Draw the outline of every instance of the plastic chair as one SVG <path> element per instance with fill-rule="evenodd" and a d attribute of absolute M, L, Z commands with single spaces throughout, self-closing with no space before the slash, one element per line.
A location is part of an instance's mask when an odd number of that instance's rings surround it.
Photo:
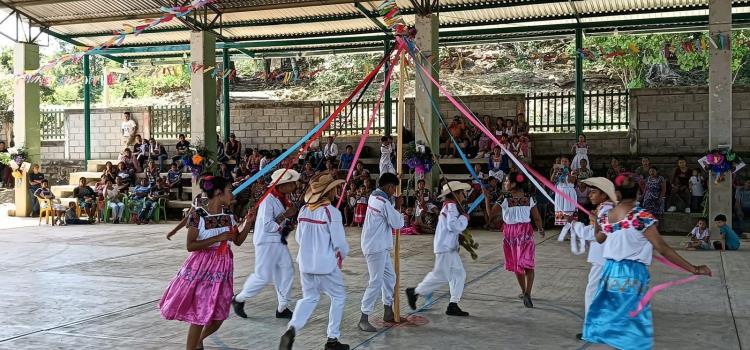
<path fill-rule="evenodd" d="M 35 196 L 39 203 L 40 208 L 39 215 L 39 225 L 41 225 L 42 217 L 45 216 L 45 224 L 49 224 L 50 215 L 52 218 L 54 223 L 54 213 L 52 200 L 48 198 L 38 197 L 40 196 Z"/>
<path fill-rule="evenodd" d="M 133 206 L 134 204 L 130 197 L 124 197 L 123 200 L 124 205 L 123 218 L 122 222 L 132 223 L 132 215 L 134 210 Z"/>
<path fill-rule="evenodd" d="M 154 205 L 152 217 L 155 222 L 158 223 L 160 222 L 162 217 L 161 215 L 163 214 L 163 218 L 166 222 L 167 215 L 166 214 L 166 199 L 164 198 L 159 198 L 159 199 Z"/>
<path fill-rule="evenodd" d="M 108 223 L 111 211 L 110 205 L 109 207 L 110 202 L 109 200 L 105 200 L 104 202 L 104 206 L 102 212 L 102 218 L 105 223 Z"/>

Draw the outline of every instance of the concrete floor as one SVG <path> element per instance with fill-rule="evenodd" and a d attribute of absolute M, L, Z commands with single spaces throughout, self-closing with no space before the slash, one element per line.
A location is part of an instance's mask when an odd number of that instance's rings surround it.
<path fill-rule="evenodd" d="M 183 233 L 170 242 L 162 238 L 172 225 L 104 225 L 65 227 L 37 226 L 37 220 L 0 217 L 0 267 L 0 349 L 183 349 L 187 327 L 185 323 L 161 320 L 157 308 L 163 290 L 186 256 Z M 472 314 L 467 318 L 448 318 L 443 312 L 448 302 L 445 288 L 435 294 L 435 305 L 417 315 L 424 325 L 405 325 L 370 334 L 358 331 L 359 303 L 367 280 L 366 269 L 359 247 L 359 230 L 350 229 L 348 238 L 353 251 L 344 266 L 348 295 L 341 339 L 357 349 L 596 349 L 604 348 L 575 340 L 574 335 L 580 331 L 584 289 L 588 268 L 584 258 L 571 256 L 568 245 L 557 242 L 554 235 L 538 243 L 534 309 L 526 309 L 517 298 L 518 288 L 514 276 L 502 269 L 501 239 L 498 233 L 473 232 L 480 245 L 480 258 L 475 262 L 462 252 L 467 274 L 467 285 L 461 307 Z M 703 278 L 692 284 L 673 288 L 653 298 L 657 349 L 750 349 L 750 256 L 747 242 L 740 252 L 682 252 L 691 262 L 708 264 L 715 272 L 715 278 Z M 208 349 L 275 349 L 286 322 L 274 318 L 275 295 L 270 287 L 246 306 L 250 319 L 241 319 L 232 314 L 220 330 L 205 343 Z M 404 236 L 402 242 L 402 286 L 414 286 L 433 267 L 432 236 Z M 298 336 L 296 349 L 321 349 L 324 341 L 328 302 L 324 296 L 315 315 Z M 235 249 L 235 291 L 241 286 L 254 263 L 252 243 Z M 656 264 L 651 270 L 654 284 L 682 276 Z M 295 283 L 295 299 L 301 295 L 297 276 Z M 678 245 L 680 237 L 668 237 L 671 244 Z M 410 312 L 404 301 L 401 313 Z"/>

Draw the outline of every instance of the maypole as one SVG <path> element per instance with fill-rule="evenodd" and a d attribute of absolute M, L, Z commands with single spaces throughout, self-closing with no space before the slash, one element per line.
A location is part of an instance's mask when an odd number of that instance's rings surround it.
<path fill-rule="evenodd" d="M 406 67 L 406 60 L 405 53 L 401 53 L 400 62 L 399 92 L 398 99 L 397 124 L 397 157 L 396 172 L 401 179 L 403 175 L 403 128 L 405 113 L 405 89 Z M 400 322 L 400 299 L 399 295 L 400 285 L 400 240 L 401 230 L 397 228 L 396 232 L 394 248 L 394 268 L 396 278 L 393 309 L 394 313 L 394 318 L 397 323 Z M 401 186 L 397 186 L 397 197 L 402 195 Z M 402 202 L 402 206 L 407 204 Z"/>

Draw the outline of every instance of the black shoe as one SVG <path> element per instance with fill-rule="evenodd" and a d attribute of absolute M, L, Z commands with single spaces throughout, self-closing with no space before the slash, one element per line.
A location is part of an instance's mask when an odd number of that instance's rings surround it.
<path fill-rule="evenodd" d="M 293 345 L 296 333 L 294 328 L 293 327 L 289 327 L 285 333 L 282 336 L 280 340 L 279 346 L 279 350 L 291 350 Z"/>
<path fill-rule="evenodd" d="M 383 321 L 386 322 L 395 323 L 395 317 L 392 306 L 390 305 L 384 305 L 384 312 Z"/>
<path fill-rule="evenodd" d="M 524 294 L 523 300 L 524 306 L 528 308 L 532 308 L 534 307 L 531 299 L 529 294 Z"/>
<path fill-rule="evenodd" d="M 347 344 L 343 344 L 339 342 L 337 338 L 328 338 L 328 339 L 325 345 L 324 350 L 349 350 L 350 348 L 351 347 Z"/>
<path fill-rule="evenodd" d="M 582 340 L 582 333 L 577 333 L 576 335 L 576 339 L 578 340 Z"/>
<path fill-rule="evenodd" d="M 247 314 L 245 313 L 244 308 L 245 303 L 243 302 L 239 302 L 235 301 L 236 295 L 234 295 L 232 299 L 232 306 L 234 311 L 239 317 L 244 318 L 248 318 Z M 278 316 L 278 311 L 277 313 L 277 318 Z"/>
<path fill-rule="evenodd" d="M 358 328 L 360 331 L 367 332 L 376 332 L 377 330 L 375 327 L 370 324 L 368 319 L 368 315 L 362 313 L 361 317 L 358 324 Z"/>
<path fill-rule="evenodd" d="M 449 304 L 446 311 L 446 315 L 455 316 L 459 316 L 464 317 L 469 316 L 469 313 L 464 311 L 460 309 L 457 303 L 449 303 Z"/>
<path fill-rule="evenodd" d="M 407 288 L 405 291 L 409 305 L 412 310 L 416 310 L 416 302 L 417 300 L 419 295 L 415 293 L 415 288 Z"/>
<path fill-rule="evenodd" d="M 276 318 L 283 319 L 291 319 L 293 315 L 292 311 L 287 308 L 286 308 L 281 312 L 276 311 Z M 244 303 L 242 303 L 243 305 L 244 307 Z M 244 314 L 244 309 L 243 312 Z"/>

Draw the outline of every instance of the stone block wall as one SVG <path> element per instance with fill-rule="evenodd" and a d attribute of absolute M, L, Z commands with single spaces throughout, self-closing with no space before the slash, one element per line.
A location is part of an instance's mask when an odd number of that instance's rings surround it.
<path fill-rule="evenodd" d="M 280 149 L 288 147 L 307 133 L 319 118 L 321 103 L 316 101 L 292 102 L 263 101 L 244 103 L 232 103 L 230 107 L 231 124 L 230 129 L 237 137 L 239 141 L 243 144 L 243 148 Z"/>

